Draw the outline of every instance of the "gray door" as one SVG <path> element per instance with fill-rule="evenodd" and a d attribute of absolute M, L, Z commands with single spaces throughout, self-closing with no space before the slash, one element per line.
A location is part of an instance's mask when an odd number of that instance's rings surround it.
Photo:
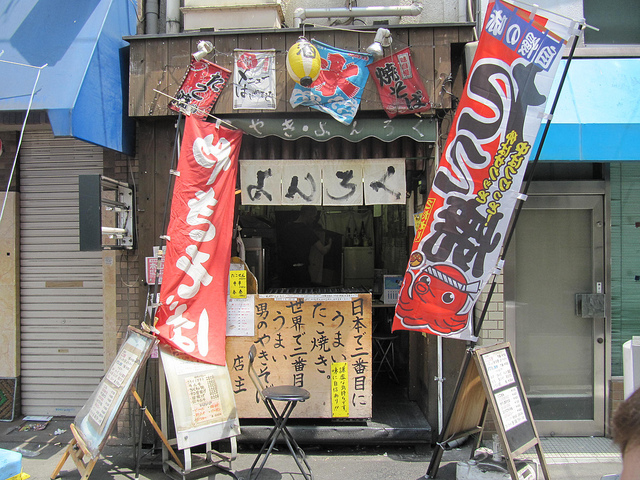
<path fill-rule="evenodd" d="M 603 435 L 605 418 L 605 313 L 603 309 L 587 316 L 576 307 L 576 294 L 604 294 L 604 250 L 603 195 L 545 195 L 529 197 L 520 215 L 505 266 L 505 291 L 507 330 L 507 339 L 511 342 L 536 424 L 541 435 Z M 603 299 L 597 296 L 588 297 L 591 303 Z"/>

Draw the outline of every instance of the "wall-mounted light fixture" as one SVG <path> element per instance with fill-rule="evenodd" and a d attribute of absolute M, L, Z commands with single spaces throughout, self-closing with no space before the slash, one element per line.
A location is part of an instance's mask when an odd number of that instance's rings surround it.
<path fill-rule="evenodd" d="M 208 41 L 200 40 L 197 45 L 198 51 L 192 54 L 192 56 L 195 61 L 199 61 L 203 58 L 208 54 L 212 52 L 213 48 L 213 44 Z"/>
<path fill-rule="evenodd" d="M 373 43 L 368 47 L 367 46 L 366 52 L 373 55 L 376 60 L 382 58 L 384 54 L 383 48 L 391 47 L 392 39 L 389 29 L 379 28 L 376 33 Z"/>

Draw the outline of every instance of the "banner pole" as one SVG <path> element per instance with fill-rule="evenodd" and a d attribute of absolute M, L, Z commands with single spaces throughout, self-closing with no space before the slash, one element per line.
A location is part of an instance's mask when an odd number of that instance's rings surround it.
<path fill-rule="evenodd" d="M 176 123 L 176 129 L 174 139 L 174 147 L 172 151 L 172 156 L 170 166 L 170 172 L 166 195 L 165 198 L 165 203 L 160 240 L 160 244 L 161 250 L 164 245 L 168 226 L 168 214 L 170 210 L 170 202 L 173 182 L 171 173 L 176 169 L 176 164 L 180 146 L 179 145 L 180 126 L 183 115 L 181 111 L 179 111 Z M 149 325 L 154 326 L 155 311 L 157 307 L 156 303 L 158 292 L 160 286 L 159 282 L 160 276 L 160 260 L 156 264 L 156 271 L 155 280 L 151 302 L 151 312 Z M 148 313 L 145 309 L 145 315 Z"/>
<path fill-rule="evenodd" d="M 578 27 L 578 34 L 574 35 L 573 43 L 568 56 L 550 112 L 550 117 L 545 126 L 534 159 L 531 163 L 531 167 L 527 170 L 527 178 L 522 193 L 525 198 L 519 200 L 518 204 L 514 212 L 514 216 L 506 239 L 503 248 L 498 265 L 504 262 L 510 243 L 514 234 L 516 225 L 528 191 L 533 178 L 533 174 L 538 163 L 545 140 L 549 130 L 553 115 L 557 106 L 558 100 L 568 73 L 571 62 L 574 56 L 576 47 L 584 24 L 581 23 Z M 480 317 L 474 327 L 474 336 L 478 338 L 490 303 L 495 290 L 497 274 L 495 274 Z"/>
<path fill-rule="evenodd" d="M 146 384 L 148 372 L 148 362 L 144 370 L 142 397 L 137 396 L 137 400 L 139 404 L 140 413 L 139 430 L 138 428 L 139 438 L 134 444 L 136 467 L 136 476 L 137 478 L 140 462 L 140 453 L 142 449 L 144 422 L 145 414 L 149 415 L 146 405 L 146 399 L 147 391 Z M 147 293 L 147 303 L 151 308 L 145 308 L 145 319 L 149 313 L 149 327 L 154 327 L 155 312 L 157 308 L 157 301 L 158 291 L 160 287 L 160 260 L 156 264 L 155 281 L 152 289 L 150 284 Z M 160 240 L 160 246 L 162 250 L 167 229 L 167 221 L 169 209 L 170 195 L 172 191 L 172 175 L 170 173 L 165 200 L 165 204 Z M 179 149 L 179 141 L 180 125 L 183 113 L 179 111 L 176 123 L 176 129 L 174 139 L 174 146 L 170 166 L 170 172 L 175 170 Z M 149 302 L 149 296 L 151 296 L 151 300 Z"/>

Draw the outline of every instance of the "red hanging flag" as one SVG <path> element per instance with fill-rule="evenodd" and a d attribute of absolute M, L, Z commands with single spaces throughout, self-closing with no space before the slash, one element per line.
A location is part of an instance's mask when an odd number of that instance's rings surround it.
<path fill-rule="evenodd" d="M 429 98 L 423 83 L 412 61 L 409 48 L 408 47 L 368 66 L 370 73 L 376 84 L 383 107 L 390 119 L 398 115 L 417 113 L 431 109 Z"/>
<path fill-rule="evenodd" d="M 525 169 L 544 114 L 545 106 L 566 40 L 576 31 L 576 22 L 552 14 L 541 16 L 503 1 L 497 0 L 489 5 L 477 51 L 422 215 L 396 306 L 393 328 L 418 331 L 473 341 L 472 311 L 474 305 L 491 276 L 496 273 L 503 243 L 520 190 Z"/>
<path fill-rule="evenodd" d="M 191 62 L 180 87 L 173 100 L 169 101 L 169 108 L 177 112 L 181 112 L 186 115 L 197 114 L 201 116 L 210 113 L 216 102 L 229 77 L 231 72 L 205 59 L 198 61 L 192 58 Z"/>
<path fill-rule="evenodd" d="M 226 313 L 238 156 L 243 134 L 241 130 L 230 130 L 205 121 L 199 117 L 189 116 L 186 120 L 172 202 L 162 284 L 155 325 L 160 340 L 199 360 L 225 366 Z"/>

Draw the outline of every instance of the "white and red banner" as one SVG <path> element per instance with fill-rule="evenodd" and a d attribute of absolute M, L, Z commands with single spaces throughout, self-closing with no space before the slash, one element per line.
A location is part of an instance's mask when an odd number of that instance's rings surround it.
<path fill-rule="evenodd" d="M 170 101 L 169 106 L 174 111 L 181 112 L 186 115 L 197 114 L 201 116 L 210 113 L 214 106 L 231 73 L 230 71 L 211 62 L 205 59 L 199 61 L 192 58 L 191 62 L 180 87 L 173 100 Z"/>
<path fill-rule="evenodd" d="M 186 120 L 174 188 L 169 225 L 159 306 L 156 313 L 156 327 L 159 339 L 198 360 L 219 365 L 225 365 L 226 311 L 238 158 L 243 132 L 219 127 L 196 116 L 188 116 Z"/>
<path fill-rule="evenodd" d="M 371 76 L 375 82 L 383 107 L 390 119 L 398 115 L 418 113 L 431 109 L 429 98 L 423 83 L 411 58 L 409 46 L 368 66 Z"/>
<path fill-rule="evenodd" d="M 369 77 L 367 66 L 373 59 L 372 54 L 349 51 L 328 45 L 314 39 L 310 42 L 317 48 L 321 58 L 321 69 L 318 78 L 307 88 L 297 83 L 291 93 L 290 103 L 293 108 L 300 106 L 307 106 L 328 114 L 338 121 L 346 125 L 351 124 L 357 112 L 366 83 Z"/>
<path fill-rule="evenodd" d="M 505 237 L 520 190 L 525 169 L 544 114 L 544 109 L 565 43 L 576 30 L 575 22 L 552 14 L 543 16 L 498 0 L 489 5 L 478 47 L 420 223 L 396 306 L 393 328 L 418 331 L 467 340 L 473 339 L 472 310 L 482 290 L 496 270 Z"/>
<path fill-rule="evenodd" d="M 276 109 L 276 58 L 274 49 L 264 50 L 243 50 L 235 49 L 234 54 L 234 86 L 233 109 Z"/>

